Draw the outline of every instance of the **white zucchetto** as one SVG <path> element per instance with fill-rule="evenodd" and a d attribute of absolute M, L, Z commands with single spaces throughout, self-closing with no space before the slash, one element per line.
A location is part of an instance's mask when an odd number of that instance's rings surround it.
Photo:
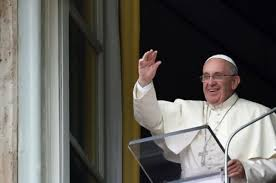
<path fill-rule="evenodd" d="M 206 63 L 211 59 L 215 58 L 222 59 L 226 61 L 227 61 L 232 64 L 237 68 L 237 66 L 235 62 L 234 63 L 233 59 L 228 56 L 221 54 L 218 54 L 214 55 L 208 58 L 205 62 Z"/>

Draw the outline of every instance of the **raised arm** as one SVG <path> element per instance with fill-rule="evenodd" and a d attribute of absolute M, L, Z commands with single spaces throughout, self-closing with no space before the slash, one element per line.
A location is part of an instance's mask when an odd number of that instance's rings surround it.
<path fill-rule="evenodd" d="M 163 131 L 162 124 L 161 125 L 162 116 L 153 85 L 149 85 L 152 81 L 156 74 L 157 69 L 161 62 L 159 61 L 156 62 L 157 51 L 150 50 L 145 52 L 142 58 L 139 59 L 138 68 L 139 75 L 138 82 L 134 87 L 133 93 L 134 115 L 137 122 L 149 130 L 156 132 L 160 132 Z"/>

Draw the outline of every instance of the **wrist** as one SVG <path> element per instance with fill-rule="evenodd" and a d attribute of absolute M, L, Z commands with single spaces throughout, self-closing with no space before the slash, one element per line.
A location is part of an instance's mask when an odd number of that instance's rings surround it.
<path fill-rule="evenodd" d="M 151 81 L 146 81 L 139 78 L 138 81 L 139 85 L 142 87 L 144 87 L 151 83 Z"/>

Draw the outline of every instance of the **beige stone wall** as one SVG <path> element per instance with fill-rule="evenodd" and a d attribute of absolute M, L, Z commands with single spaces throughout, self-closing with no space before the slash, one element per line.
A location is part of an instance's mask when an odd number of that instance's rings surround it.
<path fill-rule="evenodd" d="M 18 111 L 17 88 L 17 0 L 0 0 L 0 183 L 16 183 L 17 181 L 17 115 Z"/>

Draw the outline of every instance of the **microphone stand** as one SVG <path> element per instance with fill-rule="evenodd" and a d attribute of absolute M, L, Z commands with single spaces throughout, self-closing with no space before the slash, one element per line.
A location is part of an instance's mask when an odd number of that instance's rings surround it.
<path fill-rule="evenodd" d="M 226 183 L 230 182 L 228 180 L 228 169 L 227 165 L 228 161 L 228 151 L 230 143 L 233 137 L 239 132 L 243 129 L 247 127 L 261 119 L 267 116 L 276 111 L 276 107 L 274 107 L 274 108 L 270 110 L 266 113 L 255 119 L 242 126 L 232 133 L 230 137 L 228 139 L 225 150 L 225 156 L 224 165 L 225 179 L 225 183 Z"/>

